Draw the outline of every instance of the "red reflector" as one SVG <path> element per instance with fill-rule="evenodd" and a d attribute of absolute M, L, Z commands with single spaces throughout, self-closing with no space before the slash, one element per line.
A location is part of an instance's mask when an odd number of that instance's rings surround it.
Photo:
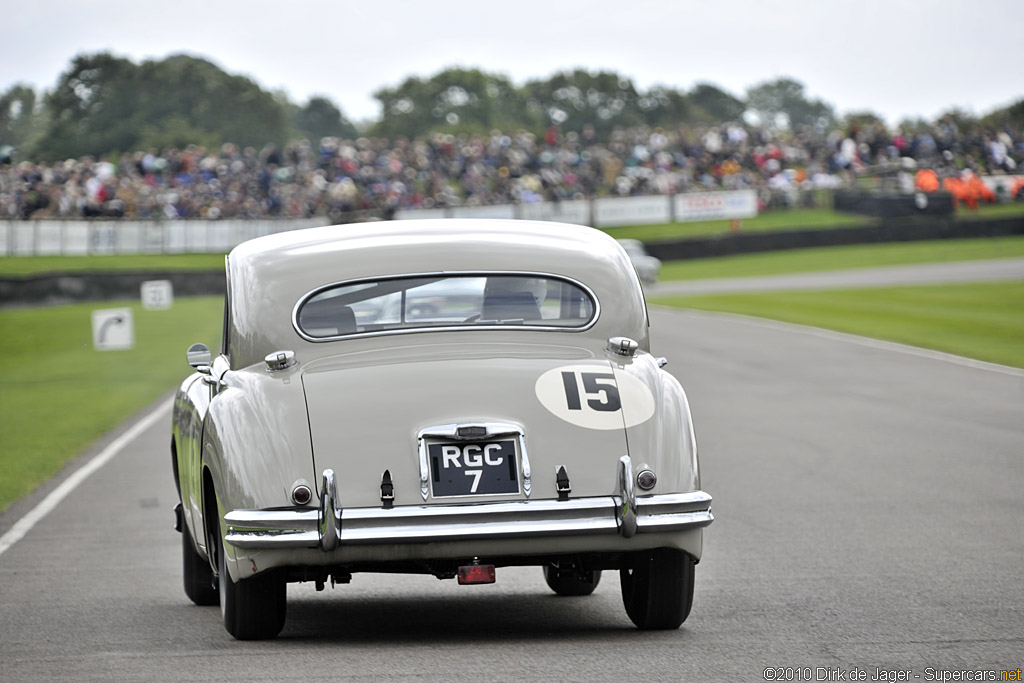
<path fill-rule="evenodd" d="M 458 568 L 458 583 L 461 585 L 474 584 L 489 584 L 495 582 L 495 569 L 494 565 L 465 565 Z"/>

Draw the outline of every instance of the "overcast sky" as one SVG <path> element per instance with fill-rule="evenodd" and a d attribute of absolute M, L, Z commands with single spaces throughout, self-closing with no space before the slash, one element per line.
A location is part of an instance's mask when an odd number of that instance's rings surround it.
<path fill-rule="evenodd" d="M 0 92 L 19 82 L 50 90 L 76 54 L 109 51 L 137 62 L 183 52 L 207 58 L 226 71 L 249 76 L 266 89 L 283 90 L 299 105 L 317 93 L 329 97 L 354 121 L 378 117 L 380 108 L 371 94 L 380 87 L 394 86 L 410 75 L 429 76 L 449 66 L 476 67 L 511 78 L 517 84 L 576 67 L 613 70 L 628 77 L 642 90 L 659 83 L 689 91 L 698 82 L 710 82 L 740 97 L 753 85 L 785 75 L 804 83 L 806 95 L 826 101 L 842 113 L 868 109 L 894 123 L 905 116 L 932 118 L 955 105 L 980 115 L 1024 97 L 1024 0 L 732 0 L 699 2 L 688 0 L 552 0 L 388 2 L 252 0 L 180 0 L 156 3 L 143 0 L 0 0 Z"/>

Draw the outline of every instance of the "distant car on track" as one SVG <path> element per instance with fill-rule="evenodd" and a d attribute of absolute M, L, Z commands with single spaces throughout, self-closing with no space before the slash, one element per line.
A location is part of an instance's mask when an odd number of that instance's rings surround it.
<path fill-rule="evenodd" d="M 649 285 L 656 282 L 661 266 L 661 262 L 658 258 L 651 256 L 647 253 L 646 248 L 640 240 L 632 239 L 620 239 L 617 240 L 627 253 L 641 281 Z"/>
<path fill-rule="evenodd" d="M 197 604 L 220 604 L 226 630 L 239 639 L 273 638 L 285 625 L 287 583 L 346 583 L 358 572 L 420 573 L 469 584 L 494 582 L 497 567 L 540 566 L 549 587 L 560 595 L 586 596 L 595 590 L 603 570 L 618 570 L 626 613 L 639 629 L 677 629 L 690 612 L 703 528 L 712 522 L 711 497 L 701 490 L 696 446 L 687 398 L 676 380 L 650 352 L 647 311 L 638 278 L 623 248 L 601 232 L 580 226 L 516 221 L 445 221 L 441 220 L 336 226 L 284 233 L 245 242 L 228 255 L 223 341 L 218 355 L 199 343 L 187 351 L 194 372 L 175 393 L 171 443 L 173 472 L 181 499 L 175 510 L 182 541 L 185 593 Z"/>

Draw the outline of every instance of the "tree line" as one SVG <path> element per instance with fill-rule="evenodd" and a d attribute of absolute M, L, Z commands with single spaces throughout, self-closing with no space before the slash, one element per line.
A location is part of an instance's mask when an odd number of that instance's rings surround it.
<path fill-rule="evenodd" d="M 53 89 L 40 95 L 25 85 L 15 85 L 0 94 L 0 163 L 14 158 L 47 161 L 155 148 L 183 147 L 192 144 L 215 146 L 228 142 L 247 147 L 304 138 L 315 141 L 327 136 L 350 138 L 360 135 L 415 138 L 436 132 L 486 134 L 495 129 L 508 132 L 525 129 L 541 135 L 552 126 L 587 133 L 603 141 L 614 128 L 642 125 L 669 127 L 746 120 L 771 128 L 792 129 L 806 125 L 822 133 L 838 125 L 882 123 L 881 118 L 867 110 L 840 117 L 830 104 L 807 96 L 802 84 L 791 78 L 780 78 L 755 85 L 742 98 L 706 82 L 688 91 L 663 85 L 641 91 L 628 77 L 609 71 L 572 70 L 517 85 L 504 76 L 469 68 L 450 68 L 425 78 L 412 76 L 392 87 L 383 87 L 373 94 L 381 106 L 379 118 L 356 126 L 333 101 L 319 95 L 298 106 L 282 92 L 269 92 L 247 77 L 230 74 L 205 59 L 184 54 L 139 63 L 104 52 L 76 56 Z M 1024 99 L 987 116 L 981 123 L 1024 127 Z M 969 113 L 950 111 L 960 124 L 977 122 Z M 901 125 L 912 130 L 928 124 L 923 121 L 904 121 Z"/>

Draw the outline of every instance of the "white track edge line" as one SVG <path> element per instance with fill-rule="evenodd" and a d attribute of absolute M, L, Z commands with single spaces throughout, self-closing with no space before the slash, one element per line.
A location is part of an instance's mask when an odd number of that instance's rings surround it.
<path fill-rule="evenodd" d="M 797 330 L 810 335 L 831 340 L 844 342 L 876 349 L 892 351 L 923 358 L 945 362 L 975 369 L 979 369 L 1024 379 L 1024 369 L 983 361 L 946 352 L 938 351 L 915 346 L 842 332 L 814 326 L 734 313 L 678 308 L 659 306 L 659 308 L 715 317 L 731 318 L 754 325 L 781 330 Z"/>
<path fill-rule="evenodd" d="M 5 533 L 0 538 L 0 556 L 25 536 L 34 526 L 51 512 L 86 479 L 110 460 L 166 414 L 171 403 L 162 404 L 135 423 L 126 431 L 115 439 L 99 453 L 65 479 L 38 504 L 21 518 Z"/>

